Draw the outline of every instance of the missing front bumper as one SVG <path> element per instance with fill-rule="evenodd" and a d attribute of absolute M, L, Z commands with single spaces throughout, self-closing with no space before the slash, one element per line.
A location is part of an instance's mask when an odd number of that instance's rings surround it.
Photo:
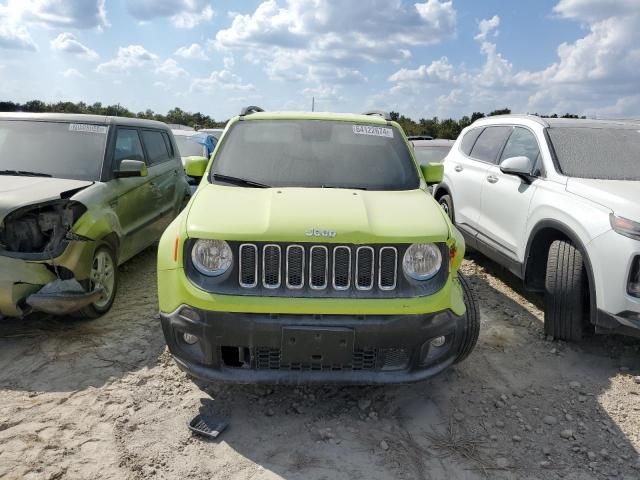
<path fill-rule="evenodd" d="M 54 315 L 65 315 L 79 310 L 99 300 L 103 294 L 103 288 L 96 289 L 90 292 L 86 292 L 80 284 L 74 279 L 69 280 L 56 280 L 46 285 L 37 292 L 28 296 L 26 302 L 33 310 Z"/>

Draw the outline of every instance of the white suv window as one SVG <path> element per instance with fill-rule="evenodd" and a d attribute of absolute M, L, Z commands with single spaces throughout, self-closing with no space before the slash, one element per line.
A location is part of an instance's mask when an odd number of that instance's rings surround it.
<path fill-rule="evenodd" d="M 480 127 L 481 128 L 476 128 L 468 131 L 464 136 L 461 142 L 460 147 L 461 150 L 465 155 L 470 156 L 470 153 L 478 137 L 482 132 L 484 128 Z"/>
<path fill-rule="evenodd" d="M 518 156 L 524 156 L 529 158 L 532 162 L 536 162 L 539 155 L 539 149 L 537 141 L 533 133 L 526 129 L 521 127 L 515 127 L 505 146 L 505 147 L 501 156 L 500 163 L 505 159 Z"/>
<path fill-rule="evenodd" d="M 513 128 L 509 126 L 496 126 L 494 127 L 488 127 L 483 130 L 474 145 L 470 155 L 472 158 L 486 162 L 492 163 L 496 163 L 499 152 L 504 144 L 504 142 Z"/>

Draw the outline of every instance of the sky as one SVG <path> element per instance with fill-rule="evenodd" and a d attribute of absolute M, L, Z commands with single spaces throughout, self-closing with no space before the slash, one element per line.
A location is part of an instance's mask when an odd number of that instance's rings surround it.
<path fill-rule="evenodd" d="M 257 105 L 267 110 L 310 110 L 313 97 L 317 111 L 358 112 L 372 109 L 393 110 L 414 118 L 452 118 L 508 107 L 517 113 L 572 113 L 599 118 L 640 117 L 640 0 L 411 0 L 0 0 L 0 100 L 81 101 L 123 105 L 135 112 L 150 109 L 164 114 L 173 107 L 202 112 L 220 121 L 238 113 L 243 105 Z"/>

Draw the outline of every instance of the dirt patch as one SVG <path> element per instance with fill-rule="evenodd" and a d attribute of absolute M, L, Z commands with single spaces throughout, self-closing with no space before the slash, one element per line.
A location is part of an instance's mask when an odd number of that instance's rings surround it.
<path fill-rule="evenodd" d="M 177 368 L 166 351 L 157 315 L 155 287 L 155 252 L 149 249 L 122 268 L 122 283 L 115 306 L 108 316 L 91 322 L 34 318 L 0 324 L 0 478 L 54 479 L 120 478 L 317 479 L 521 479 L 640 479 L 640 383 L 639 341 L 598 336 L 575 346 L 544 339 L 539 298 L 522 296 L 514 279 L 480 257 L 465 262 L 464 267 L 481 306 L 482 328 L 479 346 L 465 362 L 427 383 L 378 387 L 282 387 L 214 385 L 204 394 Z M 200 409 L 227 417 L 231 427 L 215 442 L 193 437 L 185 425 Z"/>

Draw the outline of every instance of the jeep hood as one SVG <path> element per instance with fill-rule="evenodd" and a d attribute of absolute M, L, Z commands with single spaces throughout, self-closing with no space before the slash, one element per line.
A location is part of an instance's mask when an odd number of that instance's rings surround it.
<path fill-rule="evenodd" d="M 33 204 L 64 198 L 82 189 L 92 185 L 91 181 L 38 177 L 5 176 L 3 174 L 0 178 L 0 223 L 8 213 L 21 207 Z"/>
<path fill-rule="evenodd" d="M 601 180 L 591 179 L 570 178 L 567 183 L 567 191 L 599 204 L 612 210 L 615 214 L 640 223 L 640 181 Z"/>
<path fill-rule="evenodd" d="M 352 243 L 408 243 L 416 241 L 444 241 L 448 238 L 449 230 L 442 211 L 433 198 L 422 190 L 404 191 L 368 191 L 341 189 L 303 188 L 247 188 L 207 185 L 198 190 L 188 213 L 187 224 L 187 235 L 192 238 L 209 238 L 229 240 Z"/>

